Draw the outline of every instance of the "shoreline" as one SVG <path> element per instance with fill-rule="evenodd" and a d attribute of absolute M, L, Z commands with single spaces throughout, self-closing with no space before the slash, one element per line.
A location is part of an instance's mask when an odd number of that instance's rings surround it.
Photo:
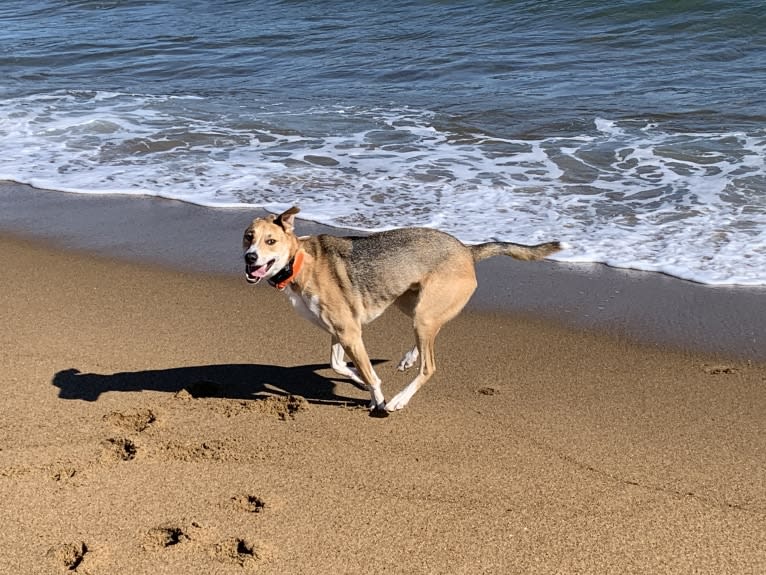
<path fill-rule="evenodd" d="M 766 288 L 707 286 L 656 273 L 617 269 L 600 264 L 573 264 L 557 262 L 520 262 L 507 258 L 494 258 L 477 264 L 479 287 L 465 310 L 535 317 L 579 329 L 600 332 L 644 344 L 653 344 L 741 359 L 765 361 Z M 41 190 L 22 184 L 0 181 L 0 234 L 41 243 L 54 240 L 55 247 L 178 270 L 233 277 L 241 274 L 240 234 L 252 218 L 266 213 L 258 209 L 211 208 L 158 197 L 87 195 Z M 298 233 L 359 234 L 299 219 Z"/>

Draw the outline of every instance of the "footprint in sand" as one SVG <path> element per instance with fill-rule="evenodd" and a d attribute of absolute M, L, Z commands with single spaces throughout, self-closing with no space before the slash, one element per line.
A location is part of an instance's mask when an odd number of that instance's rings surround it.
<path fill-rule="evenodd" d="M 260 562 L 268 560 L 272 554 L 268 547 L 245 538 L 235 538 L 227 539 L 212 546 L 211 551 L 211 555 L 217 560 L 224 563 L 235 564 L 243 568 L 254 567 Z"/>
<path fill-rule="evenodd" d="M 103 419 L 118 428 L 131 432 L 139 433 L 144 431 L 157 421 L 155 413 L 148 409 L 139 409 L 134 411 L 122 412 L 117 411 L 104 415 Z"/>
<path fill-rule="evenodd" d="M 51 470 L 50 476 L 52 480 L 59 482 L 68 480 L 74 477 L 77 473 L 77 469 L 70 467 L 60 467 Z"/>
<path fill-rule="evenodd" d="M 48 558 L 62 569 L 74 572 L 79 567 L 88 551 L 86 544 L 82 542 L 64 544 L 52 547 L 47 553 Z"/>
<path fill-rule="evenodd" d="M 231 498 L 234 509 L 251 513 L 261 513 L 266 507 L 266 502 L 262 499 L 254 495 L 238 495 Z"/>
<path fill-rule="evenodd" d="M 736 373 L 739 371 L 736 367 L 729 365 L 712 365 L 704 364 L 702 367 L 703 371 L 709 375 L 720 375 L 725 374 L 727 375 Z"/>
<path fill-rule="evenodd" d="M 307 411 L 310 403 L 301 396 L 289 395 L 287 396 L 269 396 L 262 398 L 250 400 L 225 400 L 209 406 L 210 409 L 227 417 L 232 417 L 247 413 L 258 413 L 275 416 L 284 421 L 291 419 L 295 419 L 297 413 Z"/>
<path fill-rule="evenodd" d="M 129 461 L 135 458 L 137 451 L 137 447 L 134 442 L 126 438 L 110 438 L 101 443 L 102 451 L 101 457 L 102 461 L 109 462 Z"/>
<path fill-rule="evenodd" d="M 191 529 L 177 525 L 167 524 L 150 529 L 144 536 L 144 548 L 164 548 L 171 547 L 192 539 L 190 534 Z M 200 526 L 196 523 L 192 523 L 193 529 Z"/>
<path fill-rule="evenodd" d="M 270 396 L 258 401 L 253 404 L 255 409 L 263 413 L 275 415 L 282 420 L 294 419 L 296 413 L 309 410 L 309 404 L 306 399 L 301 396 L 292 395 L 286 396 Z"/>

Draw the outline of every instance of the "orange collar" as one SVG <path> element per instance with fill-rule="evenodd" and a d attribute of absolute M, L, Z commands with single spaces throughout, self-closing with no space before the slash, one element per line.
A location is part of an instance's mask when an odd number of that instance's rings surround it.
<path fill-rule="evenodd" d="M 304 252 L 300 249 L 286 266 L 273 277 L 268 280 L 272 286 L 281 291 L 285 289 L 294 279 L 300 272 L 304 261 Z"/>

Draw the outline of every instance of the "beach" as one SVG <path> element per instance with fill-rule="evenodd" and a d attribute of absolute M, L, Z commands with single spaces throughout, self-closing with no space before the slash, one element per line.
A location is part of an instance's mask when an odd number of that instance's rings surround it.
<path fill-rule="evenodd" d="M 0 426 L 0 514 L 0 570 L 5 573 L 448 573 L 762 573 L 766 568 L 766 420 L 766 367 L 763 355 L 761 291 L 700 286 L 661 276 L 563 264 L 524 264 L 497 260 L 479 270 L 480 288 L 472 305 L 443 329 L 436 343 L 437 373 L 403 411 L 381 420 L 367 416 L 367 395 L 329 369 L 329 337 L 295 315 L 285 297 L 267 286 L 248 286 L 240 275 L 239 237 L 252 212 L 200 208 L 151 198 L 94 197 L 37 191 L 20 200 L 11 183 L 0 186 L 2 293 L 2 422 Z M 413 337 L 407 319 L 393 309 L 366 329 L 365 340 L 389 398 L 411 377 L 394 369 Z M 300 221 L 299 233 L 314 233 L 315 225 Z"/>
<path fill-rule="evenodd" d="M 80 575 L 376 574 L 753 575 L 766 574 L 766 145 L 763 46 L 766 15 L 761 2 L 466 3 L 144 2 L 5 1 L 0 8 L 0 250 L 0 575 L 74 573 Z M 298 206 L 297 234 L 359 235 L 400 227 L 438 228 L 466 243 L 560 241 L 569 247 L 539 263 L 496 257 L 477 264 L 478 288 L 463 312 L 440 331 L 435 350 L 437 372 L 402 411 L 377 419 L 368 413 L 369 395 L 330 369 L 330 337 L 296 315 L 284 293 L 245 283 L 240 238 L 252 218 Z M 411 321 L 394 308 L 366 328 L 363 338 L 389 400 L 415 377 L 395 369 L 413 341 Z"/>

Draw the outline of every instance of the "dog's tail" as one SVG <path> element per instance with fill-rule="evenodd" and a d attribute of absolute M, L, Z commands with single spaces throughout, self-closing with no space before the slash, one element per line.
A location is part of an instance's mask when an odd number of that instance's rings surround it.
<path fill-rule="evenodd" d="M 505 255 L 510 256 L 516 259 L 528 261 L 542 259 L 567 247 L 562 242 L 554 241 L 533 245 L 525 245 L 508 242 L 491 242 L 468 246 L 473 256 L 474 261 L 477 262 L 498 255 Z"/>

